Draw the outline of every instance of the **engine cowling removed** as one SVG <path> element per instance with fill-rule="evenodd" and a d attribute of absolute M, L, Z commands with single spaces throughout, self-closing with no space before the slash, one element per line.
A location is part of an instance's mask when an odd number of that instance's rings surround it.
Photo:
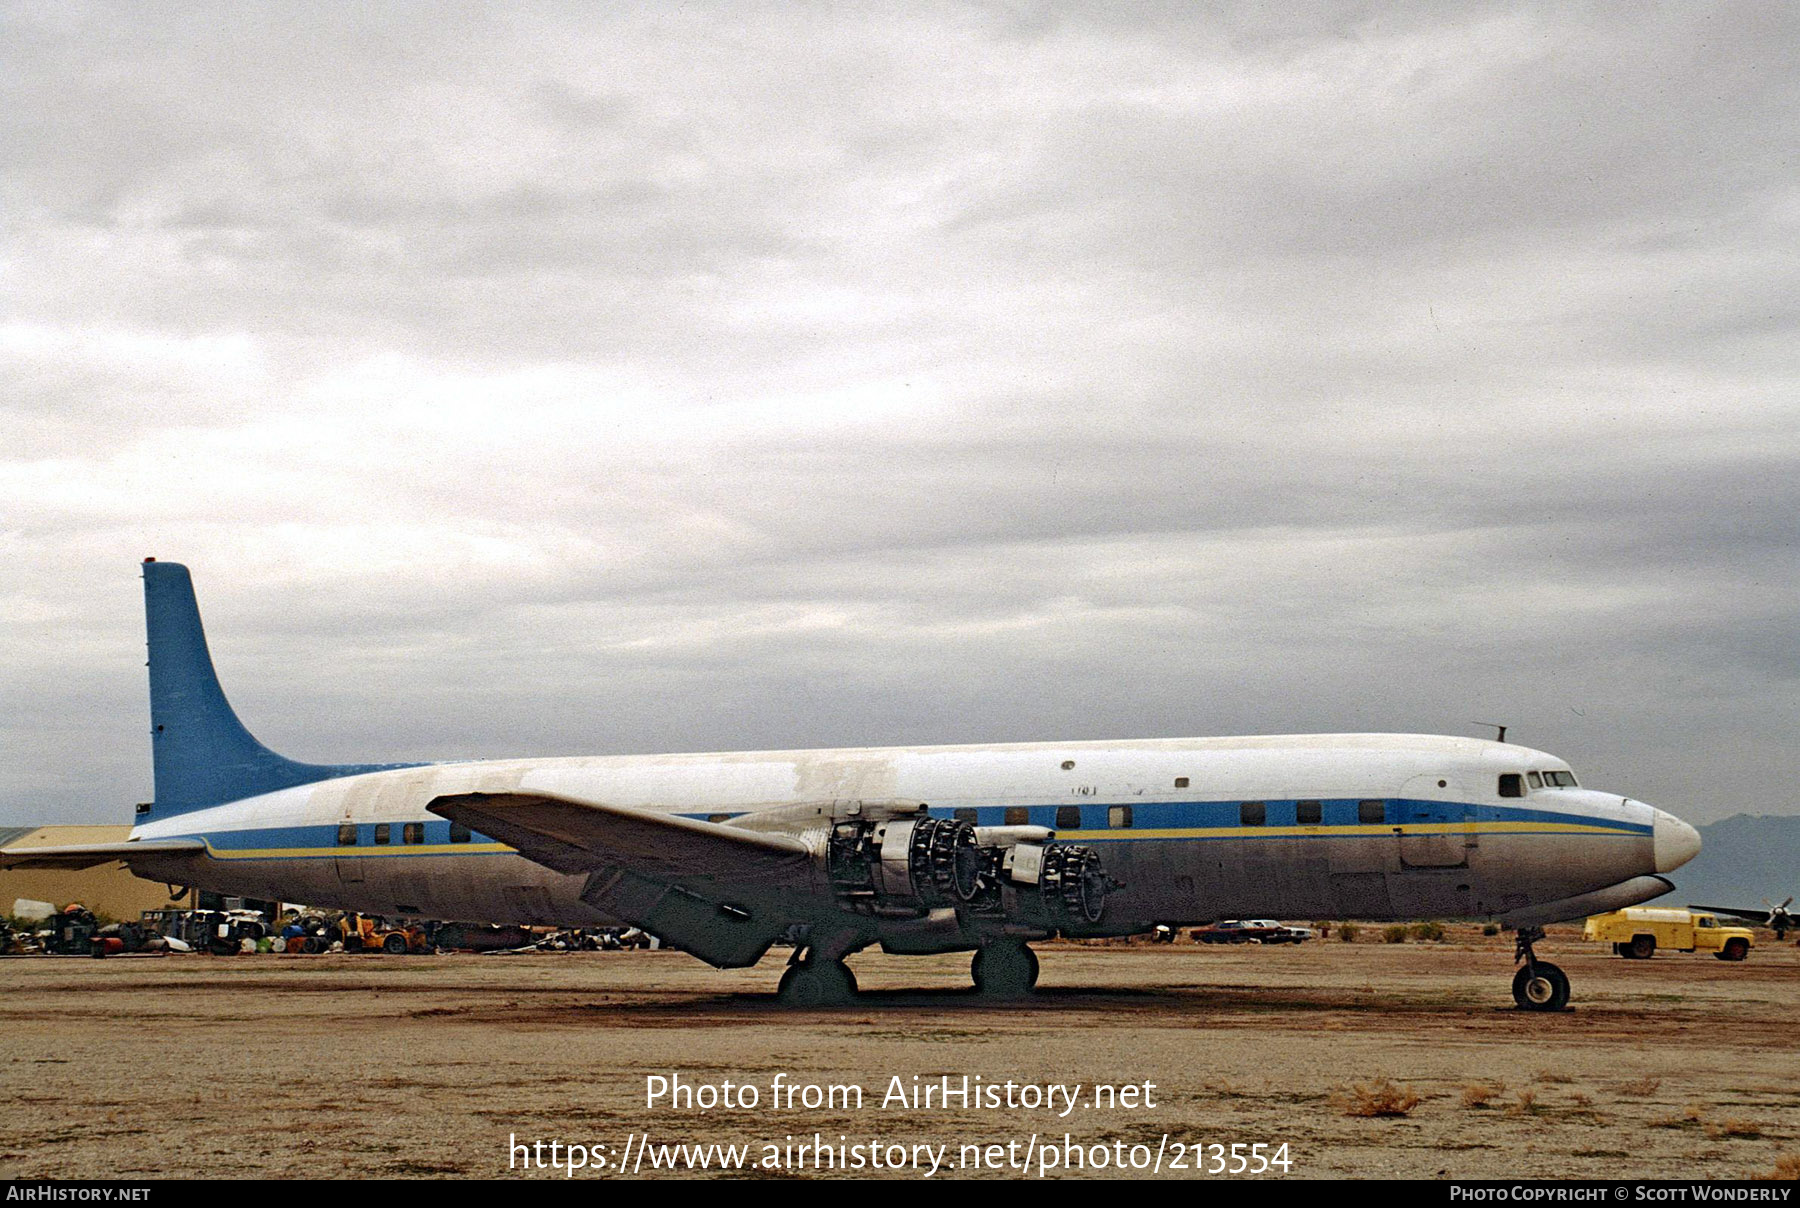
<path fill-rule="evenodd" d="M 907 817 L 839 819 L 833 822 L 826 849 L 827 874 L 841 903 L 858 913 L 881 918 L 916 918 L 947 907 L 966 918 L 1010 919 L 1053 930 L 1091 926 L 1100 921 L 1111 882 L 1096 851 L 1089 846 L 1052 842 L 980 842 L 974 824 L 920 814 Z"/>

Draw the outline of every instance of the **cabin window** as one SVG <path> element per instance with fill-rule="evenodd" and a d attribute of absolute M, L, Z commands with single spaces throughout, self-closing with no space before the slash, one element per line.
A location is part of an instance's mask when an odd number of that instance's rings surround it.
<path fill-rule="evenodd" d="M 1530 789 L 1535 790 L 1544 787 L 1544 776 L 1536 771 L 1527 772 L 1527 782 Z"/>
<path fill-rule="evenodd" d="M 1503 798 L 1519 798 L 1524 795 L 1523 780 L 1520 774 L 1514 773 L 1509 773 L 1498 776 L 1498 795 Z"/>
<path fill-rule="evenodd" d="M 1131 804 L 1110 806 L 1108 812 L 1108 823 L 1110 828 L 1130 828 L 1133 824 L 1133 817 Z"/>
<path fill-rule="evenodd" d="M 1697 926 L 1703 928 L 1709 928 L 1717 926 L 1716 920 L 1709 916 L 1700 916 L 1696 922 Z"/>
<path fill-rule="evenodd" d="M 1188 788 L 1190 784 L 1190 777 L 1176 777 L 1174 781 L 1174 787 L 1178 789 Z"/>
<path fill-rule="evenodd" d="M 1242 802 L 1239 807 L 1240 825 L 1247 826 L 1261 826 L 1265 824 L 1266 818 L 1266 802 Z"/>
<path fill-rule="evenodd" d="M 1055 820 L 1055 826 L 1059 829 L 1079 829 L 1082 824 L 1081 810 L 1079 806 L 1061 806 L 1056 809 Z"/>
<path fill-rule="evenodd" d="M 953 818 L 958 821 L 971 823 L 975 823 L 978 817 L 976 809 L 972 808 L 958 808 L 953 811 Z"/>
<path fill-rule="evenodd" d="M 1378 824 L 1386 821 L 1386 802 L 1382 800 L 1363 800 L 1358 802 L 1358 822 L 1364 824 Z"/>
<path fill-rule="evenodd" d="M 1304 800 L 1296 802 L 1296 823 L 1302 825 L 1315 825 L 1322 823 L 1322 802 L 1314 800 Z"/>
<path fill-rule="evenodd" d="M 403 842 L 407 844 L 422 844 L 424 840 L 424 824 L 420 822 L 410 822 L 403 825 Z"/>
<path fill-rule="evenodd" d="M 390 825 L 385 823 L 380 824 L 376 824 L 374 828 L 374 843 L 378 845 L 384 845 L 389 843 L 390 839 Z"/>
<path fill-rule="evenodd" d="M 1008 826 L 1023 826 L 1029 824 L 1029 813 L 1027 807 L 1007 807 L 1004 814 L 1004 824 Z"/>
<path fill-rule="evenodd" d="M 466 843 L 470 841 L 472 832 L 466 825 L 452 821 L 449 828 L 449 840 L 453 843 Z"/>
<path fill-rule="evenodd" d="M 358 827 L 354 824 L 343 824 L 338 827 L 337 834 L 337 844 L 341 846 L 355 846 L 358 841 Z"/>

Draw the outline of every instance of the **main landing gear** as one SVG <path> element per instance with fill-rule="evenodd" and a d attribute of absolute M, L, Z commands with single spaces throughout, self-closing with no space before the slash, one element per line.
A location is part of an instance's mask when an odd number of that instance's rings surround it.
<path fill-rule="evenodd" d="M 1533 944 L 1545 937 L 1542 927 L 1524 927 L 1517 932 L 1515 960 L 1522 962 L 1513 979 L 1512 990 L 1516 1004 L 1521 1010 L 1538 1011 L 1559 1011 L 1565 1009 L 1570 996 L 1570 982 L 1559 966 L 1535 958 Z"/>
<path fill-rule="evenodd" d="M 1021 942 L 1000 941 L 985 945 L 976 951 L 972 964 L 972 975 L 977 992 L 994 998 L 1013 999 L 1026 997 L 1035 986 L 1039 971 L 1038 959 L 1028 945 Z"/>
<path fill-rule="evenodd" d="M 842 961 L 807 959 L 791 963 L 781 978 L 778 989 L 778 1000 L 790 1006 L 813 1007 L 842 1005 L 851 1002 L 857 994 L 857 984 L 854 975 Z"/>
<path fill-rule="evenodd" d="M 856 977 L 843 961 L 867 942 L 856 936 L 847 934 L 808 939 L 796 947 L 778 986 L 778 999 L 785 1005 L 804 1007 L 828 1007 L 848 1004 L 854 1000 L 858 991 Z"/>

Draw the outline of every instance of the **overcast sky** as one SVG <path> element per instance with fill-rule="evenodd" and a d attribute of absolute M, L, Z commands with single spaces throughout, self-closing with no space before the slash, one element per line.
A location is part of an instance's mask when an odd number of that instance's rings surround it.
<path fill-rule="evenodd" d="M 1800 813 L 1800 331 L 1800 9 L 1790 4 L 1404 5 L 70 3 L 0 3 L 0 766 L 0 823 L 126 820 L 151 787 L 139 569 L 146 554 L 191 565 L 225 687 L 251 731 L 288 756 L 333 761 L 1345 730 L 1481 733 L 1480 721 L 1570 760 L 1583 779 L 1705 822 L 1736 813 Z"/>

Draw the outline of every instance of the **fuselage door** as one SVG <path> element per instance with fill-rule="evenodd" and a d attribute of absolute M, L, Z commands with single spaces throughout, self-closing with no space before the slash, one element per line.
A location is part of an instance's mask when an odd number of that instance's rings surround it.
<path fill-rule="evenodd" d="M 1466 867 L 1477 840 L 1468 817 L 1468 806 L 1459 799 L 1466 795 L 1459 792 L 1456 780 L 1452 776 L 1427 774 L 1413 778 L 1407 782 L 1393 818 L 1402 869 L 1434 869 Z"/>
<path fill-rule="evenodd" d="M 369 840 L 370 828 L 358 827 L 353 816 L 353 806 L 348 782 L 337 784 L 329 784 L 316 791 L 314 801 L 330 808 L 332 795 L 342 799 L 332 811 L 336 820 L 335 849 L 336 855 L 334 861 L 339 882 L 343 885 L 360 885 L 364 878 L 365 864 L 361 854 L 361 844 Z"/>

